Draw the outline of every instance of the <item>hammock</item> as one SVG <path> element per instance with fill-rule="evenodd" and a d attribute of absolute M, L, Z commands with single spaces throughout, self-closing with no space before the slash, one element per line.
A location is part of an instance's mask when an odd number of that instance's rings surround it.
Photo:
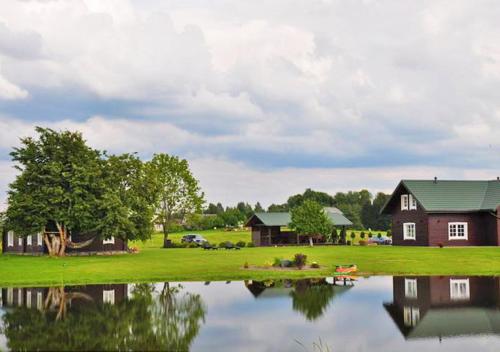
<path fill-rule="evenodd" d="M 81 242 L 76 243 L 74 242 L 68 242 L 67 247 L 67 248 L 76 249 L 80 249 L 88 246 L 94 241 L 95 237 L 92 237 L 91 239 Z"/>

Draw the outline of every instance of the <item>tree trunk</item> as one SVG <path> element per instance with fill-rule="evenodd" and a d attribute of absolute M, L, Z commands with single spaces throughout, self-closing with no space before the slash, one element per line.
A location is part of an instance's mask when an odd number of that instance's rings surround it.
<path fill-rule="evenodd" d="M 48 235 L 45 233 L 44 232 L 43 238 L 50 256 L 52 256 L 54 255 L 54 251 L 53 250 L 51 241 L 49 239 L 49 235 Z"/>
<path fill-rule="evenodd" d="M 162 225 L 163 229 L 164 240 L 163 243 L 163 248 L 167 248 L 170 247 L 170 241 L 168 239 L 168 232 L 167 223 L 165 220 Z"/>
<path fill-rule="evenodd" d="M 62 225 L 57 222 L 56 221 L 56 225 L 59 232 L 59 241 L 57 251 L 57 255 L 60 256 L 65 256 L 65 252 L 67 243 L 67 230 L 65 225 L 63 223 Z"/>

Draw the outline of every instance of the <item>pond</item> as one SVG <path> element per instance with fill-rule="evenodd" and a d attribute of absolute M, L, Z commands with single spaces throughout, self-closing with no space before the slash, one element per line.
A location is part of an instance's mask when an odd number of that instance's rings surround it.
<path fill-rule="evenodd" d="M 181 350 L 204 351 L 454 351 L 498 351 L 500 347 L 500 279 L 496 277 L 387 277 L 378 276 L 346 281 L 330 278 L 316 279 L 218 282 L 177 282 L 146 284 L 120 284 L 35 288 L 2 288 L 0 299 L 0 350 Z"/>

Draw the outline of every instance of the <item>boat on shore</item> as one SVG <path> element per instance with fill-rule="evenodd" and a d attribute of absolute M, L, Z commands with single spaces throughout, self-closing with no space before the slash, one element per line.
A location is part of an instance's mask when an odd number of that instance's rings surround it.
<path fill-rule="evenodd" d="M 347 265 L 337 265 L 334 272 L 334 275 L 346 275 L 351 274 L 357 272 L 357 265 L 353 264 L 349 264 Z"/>

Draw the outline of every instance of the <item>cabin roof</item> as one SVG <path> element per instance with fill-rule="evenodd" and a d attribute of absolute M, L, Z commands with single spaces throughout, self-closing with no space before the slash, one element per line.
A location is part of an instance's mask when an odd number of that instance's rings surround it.
<path fill-rule="evenodd" d="M 459 212 L 482 211 L 495 211 L 500 202 L 500 181 L 496 180 L 418 180 L 402 180 L 398 185 L 390 198 L 382 209 L 384 213 L 393 201 L 397 201 L 395 197 L 400 187 L 404 186 L 416 199 L 425 210 L 431 212 Z"/>
<path fill-rule="evenodd" d="M 256 213 L 247 221 L 246 226 L 258 225 L 271 226 L 288 226 L 291 221 L 291 217 L 290 213 L 286 212 L 270 212 L 268 213 Z M 348 226 L 352 225 L 352 222 L 344 216 L 342 212 L 338 209 L 334 207 L 325 207 L 325 211 L 334 225 L 341 226 Z"/>

